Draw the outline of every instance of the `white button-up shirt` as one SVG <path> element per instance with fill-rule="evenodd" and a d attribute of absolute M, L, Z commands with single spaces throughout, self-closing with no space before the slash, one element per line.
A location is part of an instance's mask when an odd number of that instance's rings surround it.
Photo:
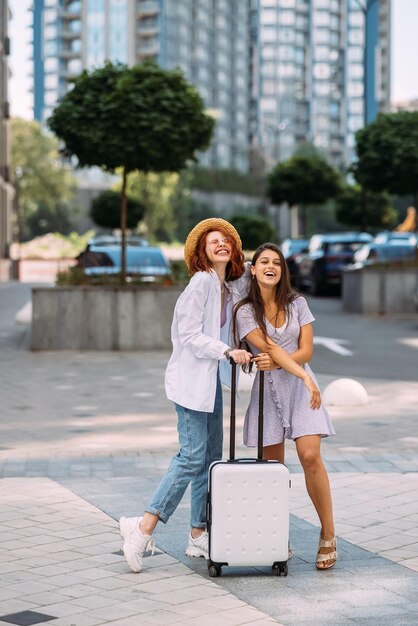
<path fill-rule="evenodd" d="M 172 321 L 171 336 L 173 351 L 166 369 L 165 380 L 167 399 L 192 410 L 212 412 L 214 408 L 217 379 L 218 360 L 225 359 L 224 353 L 232 343 L 231 336 L 229 345 L 220 340 L 221 292 L 221 284 L 215 270 L 208 272 L 197 272 L 191 279 L 188 285 L 177 300 Z M 248 287 L 248 269 L 240 279 L 227 283 L 231 296 L 232 306 L 245 295 Z M 221 380 L 229 385 L 231 381 Z"/>

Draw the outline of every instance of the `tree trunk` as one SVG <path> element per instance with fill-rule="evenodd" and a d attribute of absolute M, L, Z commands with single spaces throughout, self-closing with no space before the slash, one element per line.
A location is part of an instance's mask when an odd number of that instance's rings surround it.
<path fill-rule="evenodd" d="M 361 221 L 362 229 L 363 231 L 367 231 L 368 227 L 368 194 L 367 190 L 362 187 L 361 190 L 361 209 L 362 207 L 361 216 Z"/>
<path fill-rule="evenodd" d="M 150 206 L 150 193 L 149 172 L 143 172 L 143 177 L 142 196 L 145 207 L 145 214 L 144 219 L 146 227 L 147 232 L 146 233 L 148 239 L 152 240 L 154 236 L 155 232 L 154 212 Z"/>
<path fill-rule="evenodd" d="M 301 205 L 301 223 L 303 239 L 307 237 L 307 208 L 305 204 Z"/>
<path fill-rule="evenodd" d="M 123 168 L 122 180 L 121 203 L 121 284 L 125 284 L 126 280 L 126 233 L 127 211 L 127 199 L 126 195 L 127 177 L 127 173 L 125 168 Z"/>

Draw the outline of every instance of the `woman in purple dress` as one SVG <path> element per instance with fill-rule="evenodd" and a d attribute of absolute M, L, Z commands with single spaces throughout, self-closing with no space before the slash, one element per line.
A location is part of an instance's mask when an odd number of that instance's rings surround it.
<path fill-rule="evenodd" d="M 327 409 L 321 402 L 314 375 L 308 364 L 313 354 L 313 336 L 312 323 L 314 319 L 309 309 L 306 299 L 292 290 L 287 266 L 283 254 L 275 244 L 267 243 L 259 247 L 253 257 L 251 267 L 252 279 L 247 297 L 237 304 L 234 312 L 235 334 L 241 340 L 246 340 L 256 357 L 257 368 L 266 370 L 265 389 L 263 455 L 265 459 L 272 459 L 284 462 L 285 448 L 284 439 L 293 439 L 304 471 L 307 490 L 319 517 L 321 528 L 316 563 L 318 569 L 328 569 L 334 566 L 337 559 L 336 544 L 329 479 L 321 457 L 320 446 L 322 438 L 335 434 Z M 258 399 L 259 377 L 257 373 L 254 383 L 244 425 L 244 444 L 251 447 L 257 446 Z M 295 370 L 292 364 L 300 366 L 300 370 Z M 270 358 L 275 363 L 272 369 Z M 316 386 L 316 394 L 311 389 Z"/>

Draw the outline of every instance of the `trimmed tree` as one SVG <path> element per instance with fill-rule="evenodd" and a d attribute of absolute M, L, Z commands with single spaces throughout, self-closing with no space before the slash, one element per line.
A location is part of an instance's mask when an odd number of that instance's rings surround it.
<path fill-rule="evenodd" d="M 343 225 L 366 231 L 370 228 L 385 229 L 390 229 L 396 222 L 398 214 L 391 204 L 390 198 L 387 193 L 368 192 L 364 192 L 360 186 L 356 185 L 348 186 L 347 184 L 336 199 L 336 206 L 335 215 L 337 220 Z"/>
<path fill-rule="evenodd" d="M 269 220 L 262 216 L 251 214 L 235 214 L 231 216 L 230 221 L 240 234 L 244 250 L 255 250 L 258 246 L 267 241 L 273 241 L 275 237 L 274 229 Z"/>
<path fill-rule="evenodd" d="M 121 281 L 125 282 L 126 268 L 126 228 L 127 202 L 126 191 L 128 174 L 136 170 L 144 172 L 177 172 L 184 168 L 190 160 L 196 160 L 196 153 L 208 147 L 215 123 L 213 117 L 205 113 L 204 103 L 197 90 L 187 82 L 180 71 L 167 71 L 151 63 L 129 67 L 108 62 L 103 67 L 90 72 L 85 71 L 75 80 L 73 89 L 67 93 L 55 109 L 48 121 L 51 130 L 64 142 L 66 155 L 77 157 L 79 167 L 98 166 L 112 173 L 119 167 L 122 173 L 121 205 L 122 259 Z"/>
<path fill-rule="evenodd" d="M 120 227 L 121 199 L 122 201 L 121 193 L 113 190 L 106 190 L 94 198 L 91 203 L 90 216 L 96 225 L 106 228 L 116 229 Z M 126 200 L 126 228 L 133 229 L 137 226 L 138 222 L 142 220 L 145 212 L 145 206 L 139 201 L 131 196 L 127 195 Z"/>
<path fill-rule="evenodd" d="M 291 158 L 276 165 L 268 176 L 268 195 L 274 204 L 288 203 L 289 207 L 300 205 L 302 209 L 302 227 L 303 235 L 306 236 L 307 228 L 307 205 L 320 205 L 339 194 L 340 188 L 340 173 L 332 167 L 319 155 L 308 156 L 296 155 Z"/>
<path fill-rule="evenodd" d="M 377 192 L 386 191 L 392 194 L 403 196 L 411 194 L 414 198 L 415 206 L 418 210 L 418 112 L 400 112 L 389 114 L 379 114 L 377 120 L 356 132 L 356 143 L 357 161 L 352 169 L 357 181 L 366 189 Z"/>

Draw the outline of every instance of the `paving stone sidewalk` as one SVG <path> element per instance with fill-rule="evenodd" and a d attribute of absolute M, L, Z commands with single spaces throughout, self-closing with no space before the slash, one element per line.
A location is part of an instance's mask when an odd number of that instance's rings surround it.
<path fill-rule="evenodd" d="M 194 626 L 210 624 L 265 626 L 277 622 L 218 586 L 195 573 L 177 560 L 159 550 L 152 558 L 146 558 L 146 569 L 140 575 L 130 574 L 120 550 L 121 542 L 115 521 L 97 508 L 51 480 L 39 478 L 14 478 L 0 480 L 0 499 L 2 503 L 0 517 L 1 540 L 0 545 L 0 624 L 29 624 L 49 623 L 59 626 L 94 626 L 104 624 L 115 626 L 151 625 Z"/>
<path fill-rule="evenodd" d="M 292 475 L 291 510 L 291 538 L 294 554 L 287 578 L 273 577 L 267 569 L 226 569 L 220 579 L 209 579 L 205 560 L 184 557 L 188 525 L 189 493 L 168 525 L 159 527 L 156 536 L 159 555 L 146 558 L 146 570 L 137 576 L 129 572 L 121 554 L 116 520 L 121 514 L 136 515 L 143 509 L 177 446 L 175 415 L 163 392 L 163 376 L 168 353 L 30 353 L 26 329 L 4 322 L 0 312 L 0 624 L 54 623 L 63 626 L 197 624 L 219 626 L 274 623 L 289 626 L 409 625 L 418 624 L 418 482 L 417 383 L 360 378 L 370 395 L 370 404 L 360 407 L 330 407 L 338 436 L 324 442 L 323 450 L 332 485 L 340 558 L 331 572 L 316 572 L 314 562 L 319 529 L 317 520 L 308 497 L 293 444 L 288 445 L 287 461 Z M 242 384 L 238 408 L 239 442 L 244 411 L 248 398 L 248 389 Z M 318 376 L 322 389 L 334 377 L 322 374 Z M 228 411 L 228 393 L 225 393 L 225 415 Z M 237 454 L 249 453 L 239 446 Z"/>

